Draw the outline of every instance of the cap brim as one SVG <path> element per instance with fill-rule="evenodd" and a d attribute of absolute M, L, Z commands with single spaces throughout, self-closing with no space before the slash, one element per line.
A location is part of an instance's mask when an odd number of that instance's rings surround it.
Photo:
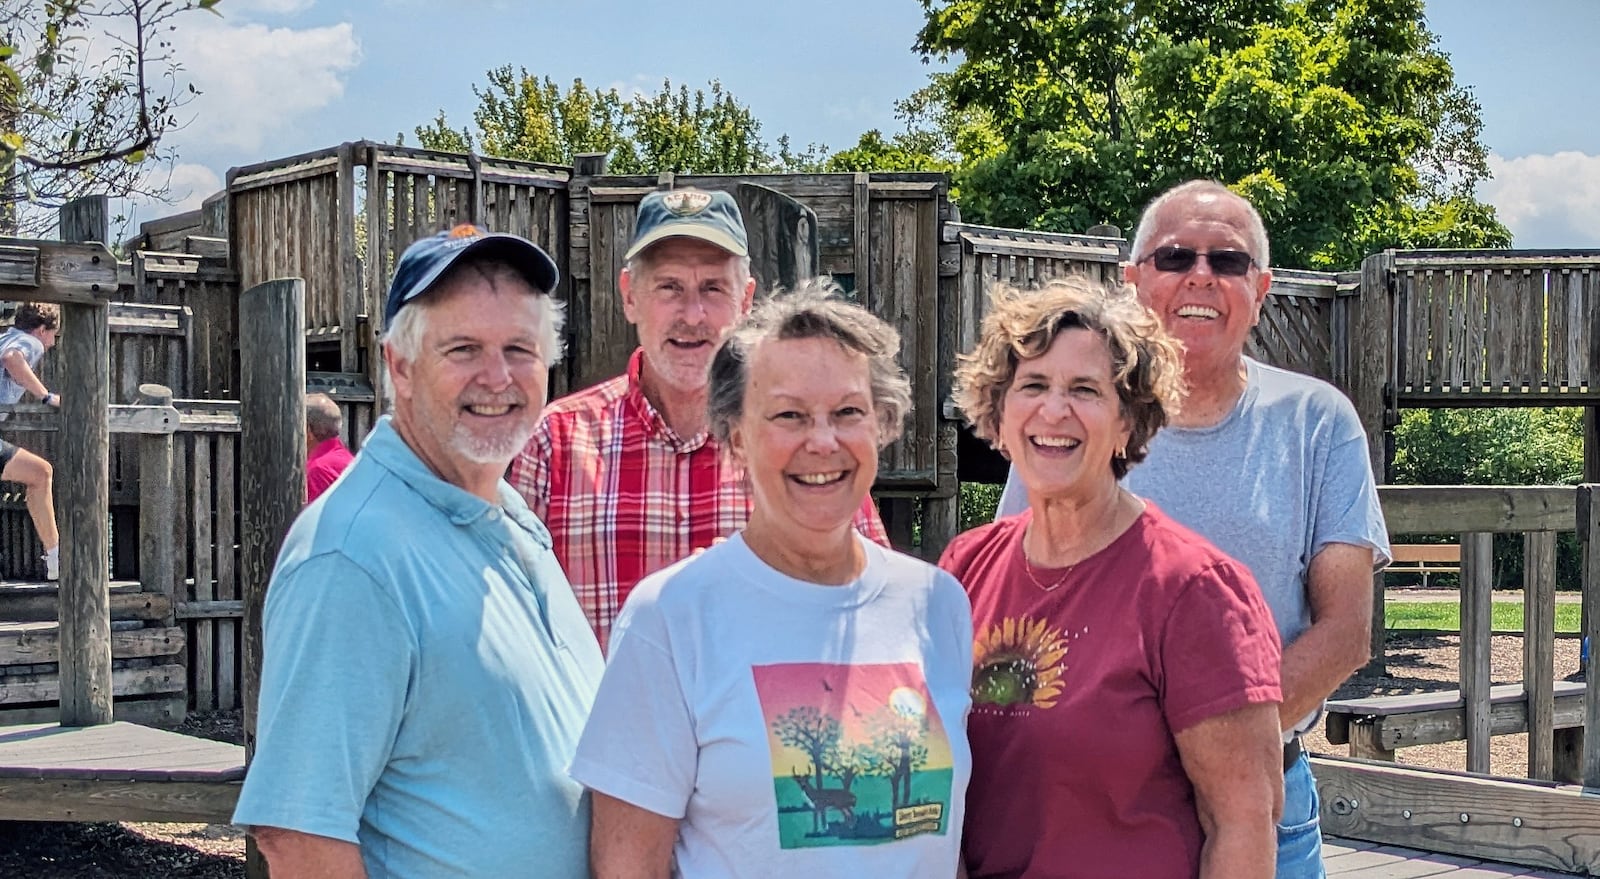
<path fill-rule="evenodd" d="M 734 239 L 731 235 L 699 222 L 665 223 L 633 242 L 625 254 L 625 260 L 631 260 L 647 248 L 668 238 L 692 238 L 707 242 L 735 256 L 743 257 L 748 255 L 747 247 Z"/>
<path fill-rule="evenodd" d="M 449 259 L 438 263 L 426 274 L 411 285 L 412 292 L 404 297 L 386 316 L 385 325 L 390 324 L 399 309 L 430 292 L 433 284 L 457 262 L 469 256 L 480 259 L 497 259 L 512 267 L 537 291 L 544 294 L 552 294 L 559 280 L 559 271 L 552 258 L 536 245 L 517 236 L 495 233 L 481 238 L 451 255 Z"/>

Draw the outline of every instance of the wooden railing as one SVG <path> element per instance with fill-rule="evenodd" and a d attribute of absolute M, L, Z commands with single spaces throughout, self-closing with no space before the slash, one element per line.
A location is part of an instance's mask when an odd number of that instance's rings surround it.
<path fill-rule="evenodd" d="M 1489 773 L 1493 714 L 1491 659 L 1493 587 L 1491 546 L 1493 533 L 1522 533 L 1525 551 L 1523 597 L 1523 690 L 1529 746 L 1528 778 L 1541 779 L 1583 776 L 1590 785 L 1600 781 L 1600 735 L 1583 743 L 1581 771 L 1577 753 L 1567 753 L 1561 773 L 1556 766 L 1554 644 L 1555 620 L 1555 553 L 1557 533 L 1576 531 L 1583 543 L 1583 597 L 1587 627 L 1596 628 L 1595 602 L 1600 591 L 1600 512 L 1594 502 L 1600 486 L 1588 485 L 1572 487 L 1384 486 L 1379 491 L 1390 534 L 1460 534 L 1461 629 L 1459 679 L 1463 709 L 1468 771 Z M 1589 722 L 1596 722 L 1596 697 L 1591 683 L 1586 700 Z"/>

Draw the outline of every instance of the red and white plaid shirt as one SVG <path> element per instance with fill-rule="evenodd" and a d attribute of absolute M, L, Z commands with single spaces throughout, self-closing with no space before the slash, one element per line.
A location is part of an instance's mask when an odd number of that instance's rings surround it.
<path fill-rule="evenodd" d="M 687 439 L 679 437 L 647 400 L 639 386 L 642 352 L 634 351 L 625 374 L 557 400 L 546 408 L 540 427 L 524 451 L 513 461 L 507 478 L 551 532 L 555 552 L 603 648 L 607 643 L 612 623 L 631 589 L 643 578 L 744 527 L 752 506 L 743 469 L 706 432 Z M 854 520 L 855 527 L 868 538 L 888 547 L 887 533 L 869 495 Z"/>

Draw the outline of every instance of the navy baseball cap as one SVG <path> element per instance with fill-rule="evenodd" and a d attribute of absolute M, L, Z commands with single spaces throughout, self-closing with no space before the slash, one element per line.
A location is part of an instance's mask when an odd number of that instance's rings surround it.
<path fill-rule="evenodd" d="M 416 241 L 406 249 L 398 261 L 387 298 L 383 326 L 388 327 L 403 306 L 427 292 L 443 273 L 459 260 L 466 257 L 500 260 L 517 270 L 535 290 L 547 295 L 553 291 L 559 279 L 557 266 L 550 256 L 531 241 L 512 234 L 491 233 L 476 225 L 464 224 Z"/>
<path fill-rule="evenodd" d="M 667 238 L 686 237 L 706 241 L 736 256 L 748 256 L 746 229 L 737 202 L 726 192 L 684 188 L 652 192 L 645 196 L 638 208 L 633 240 L 624 257 L 629 261 L 648 247 Z"/>

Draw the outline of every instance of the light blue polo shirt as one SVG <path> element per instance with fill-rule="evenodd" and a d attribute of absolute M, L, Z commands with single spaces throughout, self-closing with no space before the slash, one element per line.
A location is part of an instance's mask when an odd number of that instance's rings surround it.
<path fill-rule="evenodd" d="M 566 774 L 604 667 L 597 643 L 552 552 L 549 534 L 509 484 L 499 484 L 500 504 L 492 505 L 434 476 L 383 418 L 342 480 L 296 519 L 280 553 L 267 597 L 257 748 L 233 819 L 238 824 L 281 827 L 359 844 L 370 879 L 530 876 L 586 877 L 589 799 Z"/>

